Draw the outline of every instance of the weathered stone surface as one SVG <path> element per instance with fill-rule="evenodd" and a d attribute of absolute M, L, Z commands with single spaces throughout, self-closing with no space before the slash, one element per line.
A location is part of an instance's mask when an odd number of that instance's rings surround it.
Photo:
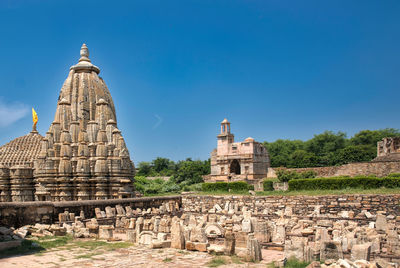
<path fill-rule="evenodd" d="M 376 230 L 379 231 L 386 231 L 387 227 L 387 223 L 386 216 L 384 215 L 377 215 L 376 220 Z"/>
<path fill-rule="evenodd" d="M 258 240 L 253 237 L 249 237 L 247 245 L 247 249 L 249 253 L 249 260 L 257 262 L 261 261 L 262 259 L 261 247 L 258 241 Z"/>
<path fill-rule="evenodd" d="M 103 226 L 99 226 L 99 239 L 112 239 L 113 237 L 113 231 L 114 227 L 113 226 L 101 225 Z"/>
<path fill-rule="evenodd" d="M 330 241 L 328 242 L 326 241 L 321 243 L 320 258 L 322 260 L 335 259 L 335 260 L 343 258 L 343 253 L 341 245 L 341 243 L 336 241 Z"/>
<path fill-rule="evenodd" d="M 173 221 L 172 219 L 171 234 L 171 247 L 173 248 L 180 249 L 184 249 L 185 247 L 185 239 L 183 231 L 183 227 L 181 225 L 180 220 L 176 217 L 174 217 Z"/>
<path fill-rule="evenodd" d="M 155 237 L 154 238 L 154 233 L 150 231 L 144 231 L 139 234 L 139 244 L 148 245 L 150 245 Z"/>
<path fill-rule="evenodd" d="M 151 244 L 151 248 L 155 249 L 160 248 L 167 248 L 171 247 L 171 241 L 152 241 Z"/>
<path fill-rule="evenodd" d="M 235 253 L 235 237 L 232 231 L 228 231 L 225 233 L 224 250 L 224 254 L 227 255 L 234 255 Z"/>
<path fill-rule="evenodd" d="M 351 250 L 351 256 L 352 260 L 365 260 L 369 261 L 370 260 L 371 248 L 371 243 L 364 243 L 366 244 L 353 245 L 352 249 Z"/>

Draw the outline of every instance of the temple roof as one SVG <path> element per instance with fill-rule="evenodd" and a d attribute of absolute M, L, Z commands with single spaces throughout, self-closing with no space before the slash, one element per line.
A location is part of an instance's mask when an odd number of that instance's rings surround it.
<path fill-rule="evenodd" d="M 33 161 L 38 155 L 40 151 L 40 143 L 43 138 L 41 135 L 33 131 L 28 134 L 24 136 L 19 137 L 0 147 L 0 165 L 5 165 L 3 166 L 10 167 L 16 165 L 24 165 L 33 166 Z"/>

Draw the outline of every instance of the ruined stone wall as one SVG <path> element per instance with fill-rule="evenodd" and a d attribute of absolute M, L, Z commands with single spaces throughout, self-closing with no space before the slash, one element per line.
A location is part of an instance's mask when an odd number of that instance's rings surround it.
<path fill-rule="evenodd" d="M 253 215 L 279 217 L 279 213 L 287 207 L 291 207 L 293 216 L 304 217 L 312 213 L 318 208 L 320 214 L 328 214 L 333 218 L 337 217 L 341 211 L 352 211 L 357 215 L 365 210 L 371 213 L 383 212 L 388 215 L 398 216 L 400 222 L 400 194 L 395 195 L 340 195 L 312 196 L 203 196 L 187 195 L 182 197 L 182 206 L 185 212 L 194 212 L 203 213 L 210 212 L 215 213 L 215 207 L 217 203 L 223 210 L 228 202 L 231 206 L 236 207 L 240 210 L 245 206 L 247 210 L 251 211 Z"/>
<path fill-rule="evenodd" d="M 87 218 L 95 217 L 95 207 L 105 211 L 105 207 L 118 205 L 127 206 L 134 208 L 146 209 L 161 206 L 164 202 L 174 201 L 181 204 L 181 198 L 178 196 L 169 196 L 167 197 L 152 197 L 136 198 L 122 199 L 100 200 L 75 201 L 57 202 L 6 202 L 0 203 L 0 225 L 17 227 L 30 224 L 41 223 L 49 224 L 57 222 L 59 213 L 67 211 L 76 215 L 79 215 L 82 210 Z"/>
<path fill-rule="evenodd" d="M 392 173 L 400 173 L 400 161 L 385 161 L 381 162 L 369 162 L 351 163 L 339 166 L 320 167 L 306 168 L 288 168 L 288 170 L 299 172 L 309 171 L 311 170 L 317 173 L 318 178 L 319 177 L 347 176 L 370 175 L 375 175 L 380 177 L 382 176 L 386 176 Z"/>
<path fill-rule="evenodd" d="M 206 216 L 224 228 L 228 223 L 232 225 L 232 229 L 236 242 L 236 247 L 243 247 L 247 244 L 250 236 L 254 236 L 263 247 L 282 248 L 285 252 L 285 258 L 295 257 L 300 260 L 311 261 L 315 260 L 340 259 L 344 258 L 354 260 L 362 259 L 368 261 L 381 259 L 400 264 L 400 194 L 396 195 L 372 195 L 312 196 L 272 196 L 264 197 L 242 196 L 184 196 L 182 200 L 184 215 L 189 214 L 201 218 Z"/>

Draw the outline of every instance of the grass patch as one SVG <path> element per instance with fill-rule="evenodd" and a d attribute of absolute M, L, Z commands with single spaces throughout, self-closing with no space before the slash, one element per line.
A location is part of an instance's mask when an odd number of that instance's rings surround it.
<path fill-rule="evenodd" d="M 163 258 L 163 262 L 171 262 L 172 260 L 172 258 L 166 257 L 164 260 Z"/>
<path fill-rule="evenodd" d="M 298 260 L 294 258 L 291 258 L 286 261 L 288 262 L 286 262 L 284 267 L 287 268 L 302 268 L 306 267 L 311 263 L 307 262 L 303 262 Z"/>
<path fill-rule="evenodd" d="M 214 257 L 212 260 L 207 263 L 207 266 L 210 267 L 217 267 L 228 263 L 226 261 L 224 258 L 220 257 Z"/>
<path fill-rule="evenodd" d="M 234 255 L 230 257 L 232 258 L 231 259 L 232 263 L 239 264 L 243 264 L 243 263 L 239 257 L 235 255 Z"/>
<path fill-rule="evenodd" d="M 1 251 L 0 252 L 0 258 L 3 258 L 16 255 L 22 255 L 30 253 L 35 253 L 40 254 L 41 251 L 45 250 L 44 248 L 40 246 L 37 242 L 35 242 L 28 240 L 23 240 L 20 246 Z"/>
<path fill-rule="evenodd" d="M 297 260 L 299 259 L 293 258 L 291 258 L 287 260 L 284 266 L 284 268 L 303 268 L 307 267 L 310 263 L 311 262 L 305 262 Z M 266 266 L 269 268 L 278 268 L 278 267 L 275 263 L 271 263 Z"/>
<path fill-rule="evenodd" d="M 69 246 L 73 247 L 77 247 L 86 249 L 91 250 L 102 249 L 106 250 L 111 251 L 121 248 L 127 248 L 133 245 L 133 243 L 127 242 L 117 242 L 113 243 L 102 241 L 94 240 L 91 240 L 87 241 L 74 241 L 72 245 Z"/>
<path fill-rule="evenodd" d="M 66 245 L 68 243 L 73 240 L 72 236 L 68 235 L 64 236 L 58 236 L 60 237 L 54 236 L 47 236 L 39 238 L 36 242 L 37 243 L 43 248 L 47 250 L 50 249 L 55 248 Z"/>

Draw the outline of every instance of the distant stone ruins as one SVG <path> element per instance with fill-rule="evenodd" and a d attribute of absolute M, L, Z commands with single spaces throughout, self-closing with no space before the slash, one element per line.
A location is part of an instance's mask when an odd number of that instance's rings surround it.
<path fill-rule="evenodd" d="M 264 146 L 250 137 L 241 142 L 234 142 L 234 136 L 230 130 L 230 122 L 225 118 L 221 123 L 221 131 L 217 138 L 218 139 L 217 148 L 211 152 L 211 176 L 207 177 L 209 181 L 244 181 L 253 182 L 267 177 L 268 168 L 270 167 L 270 161 L 268 153 Z"/>
<path fill-rule="evenodd" d="M 383 138 L 381 142 L 380 140 L 377 144 L 377 157 L 372 161 L 400 161 L 400 137 L 389 137 L 387 138 Z"/>
<path fill-rule="evenodd" d="M 80 52 L 81 56 L 78 63 L 70 68 L 69 74 L 61 89 L 54 120 L 43 138 L 36 130 L 35 125 L 31 133 L 15 139 L 0 148 L 0 202 L 14 201 L 18 202 L 33 201 L 56 201 L 112 199 L 133 197 L 133 186 L 132 182 L 135 170 L 120 130 L 117 127 L 116 113 L 111 95 L 102 78 L 98 76 L 100 69 L 91 63 L 87 46 L 83 44 Z"/>

